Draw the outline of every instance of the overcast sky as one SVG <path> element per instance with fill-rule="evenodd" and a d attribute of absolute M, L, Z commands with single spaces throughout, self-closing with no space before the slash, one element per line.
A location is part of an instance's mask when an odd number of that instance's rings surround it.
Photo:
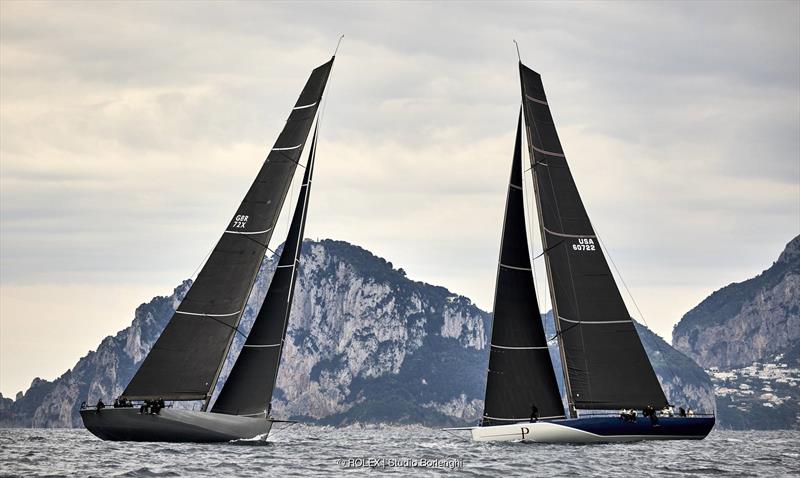
<path fill-rule="evenodd" d="M 514 39 L 519 41 L 523 62 L 541 73 L 564 148 L 591 218 L 650 325 L 665 338 L 681 316 L 711 292 L 731 282 L 749 278 L 769 266 L 800 226 L 800 2 L 789 2 L 370 3 L 39 3 L 0 2 L 0 390 L 6 397 L 26 388 L 34 376 L 54 379 L 103 338 L 129 324 L 137 304 L 166 293 L 193 272 L 216 241 L 264 159 L 311 69 L 329 59 L 340 33 L 345 35 L 332 75 L 320 138 L 307 237 L 340 239 L 355 243 L 405 269 L 410 278 L 443 286 L 473 299 L 483 309 L 491 308 L 505 194 L 520 98 Z"/>

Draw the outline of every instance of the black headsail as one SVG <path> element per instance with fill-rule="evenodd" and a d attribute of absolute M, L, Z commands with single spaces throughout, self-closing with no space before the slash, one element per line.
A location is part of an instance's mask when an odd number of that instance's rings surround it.
<path fill-rule="evenodd" d="M 313 70 L 281 133 L 249 190 L 184 299 L 123 393 L 128 399 L 208 400 L 213 389 L 264 255 L 322 97 L 334 58 Z"/>
<path fill-rule="evenodd" d="M 540 75 L 520 63 L 523 107 L 542 237 L 557 329 L 565 366 L 568 397 L 571 408 L 590 409 L 640 408 L 645 406 L 664 407 L 667 402 L 606 261 L 573 179 L 557 134 Z"/>
<path fill-rule="evenodd" d="M 534 405 L 541 418 L 559 418 L 565 416 L 544 332 L 535 291 L 527 238 L 522 183 L 522 130 L 522 118 L 520 113 L 508 192 L 495 294 L 489 366 L 484 407 L 483 425 L 524 420 L 530 418 Z"/>
<path fill-rule="evenodd" d="M 250 332 L 225 384 L 212 408 L 211 412 L 251 416 L 268 415 L 273 391 L 276 380 L 289 318 L 302 245 L 302 240 L 309 201 L 316 147 L 316 129 L 315 131 L 300 192 L 289 231 L 279 261 L 263 303 Z"/>

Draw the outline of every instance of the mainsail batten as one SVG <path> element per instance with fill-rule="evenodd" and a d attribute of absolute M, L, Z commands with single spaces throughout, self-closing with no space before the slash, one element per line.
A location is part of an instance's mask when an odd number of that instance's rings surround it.
<path fill-rule="evenodd" d="M 507 198 L 495 295 L 489 365 L 483 419 L 485 425 L 497 422 L 529 419 L 534 411 L 541 417 L 564 417 L 564 412 L 540 316 L 533 279 L 527 238 L 522 187 L 521 116 L 520 116 Z"/>
<path fill-rule="evenodd" d="M 540 75 L 520 63 L 524 115 L 541 231 L 554 312 L 561 351 L 570 406 L 579 409 L 641 408 L 649 405 L 658 408 L 668 405 L 667 400 L 649 361 L 606 261 L 571 174 L 552 118 Z"/>
<path fill-rule="evenodd" d="M 268 244 L 311 127 L 333 63 L 333 58 L 312 72 L 294 107 L 312 105 L 305 108 L 293 110 L 253 183 L 185 297 L 123 393 L 127 399 L 207 400 L 210 396 L 235 333 L 243 310 Z M 287 145 L 292 146 L 292 150 L 274 150 Z"/>
<path fill-rule="evenodd" d="M 270 404 L 279 366 L 289 318 L 307 214 L 316 149 L 316 129 L 312 141 L 309 157 L 291 224 L 277 267 L 254 324 L 224 386 L 212 408 L 212 412 L 246 416 L 269 415 Z"/>

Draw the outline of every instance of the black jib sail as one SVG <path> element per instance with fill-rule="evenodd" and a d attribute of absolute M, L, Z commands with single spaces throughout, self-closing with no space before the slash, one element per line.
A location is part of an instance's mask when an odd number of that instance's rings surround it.
<path fill-rule="evenodd" d="M 568 396 L 571 407 L 582 409 L 642 408 L 648 405 L 658 408 L 666 406 L 667 402 L 606 261 L 573 179 L 558 137 L 540 75 L 520 63 L 523 106 L 540 223 L 557 330 L 565 365 Z"/>
<path fill-rule="evenodd" d="M 483 425 L 499 424 L 529 419 L 535 408 L 539 418 L 563 418 L 565 415 L 547 345 L 536 297 L 527 238 L 522 183 L 521 149 L 522 135 L 522 118 L 520 114 L 507 199 L 495 293 L 490 357 L 484 408 Z"/>
<path fill-rule="evenodd" d="M 149 399 L 182 400 L 209 399 L 235 332 L 282 206 L 322 97 L 334 58 L 313 70 L 281 133 L 237 211 L 185 297 L 122 395 L 129 399 Z"/>
<path fill-rule="evenodd" d="M 309 201 L 316 147 L 316 129 L 315 131 L 305 173 L 290 227 L 280 258 L 263 303 L 250 332 L 229 376 L 212 409 L 214 413 L 254 416 L 269 416 L 270 404 L 279 366 L 286 333 L 302 246 L 302 240 Z"/>

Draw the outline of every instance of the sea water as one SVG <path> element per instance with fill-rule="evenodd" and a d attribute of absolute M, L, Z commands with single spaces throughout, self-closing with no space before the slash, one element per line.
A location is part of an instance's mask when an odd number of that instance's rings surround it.
<path fill-rule="evenodd" d="M 163 476 L 213 477 L 244 476 L 331 476 L 365 474 L 372 476 L 443 475 L 476 476 L 514 475 L 535 476 L 610 476 L 627 477 L 650 476 L 746 476 L 763 477 L 800 476 L 800 431 L 715 431 L 703 441 L 640 442 L 627 444 L 549 445 L 526 443 L 480 443 L 469 441 L 465 432 L 449 432 L 418 426 L 352 426 L 341 428 L 277 424 L 266 442 L 251 441 L 217 444 L 191 444 L 104 442 L 82 429 L 0 429 L 0 476 L 158 477 Z"/>

